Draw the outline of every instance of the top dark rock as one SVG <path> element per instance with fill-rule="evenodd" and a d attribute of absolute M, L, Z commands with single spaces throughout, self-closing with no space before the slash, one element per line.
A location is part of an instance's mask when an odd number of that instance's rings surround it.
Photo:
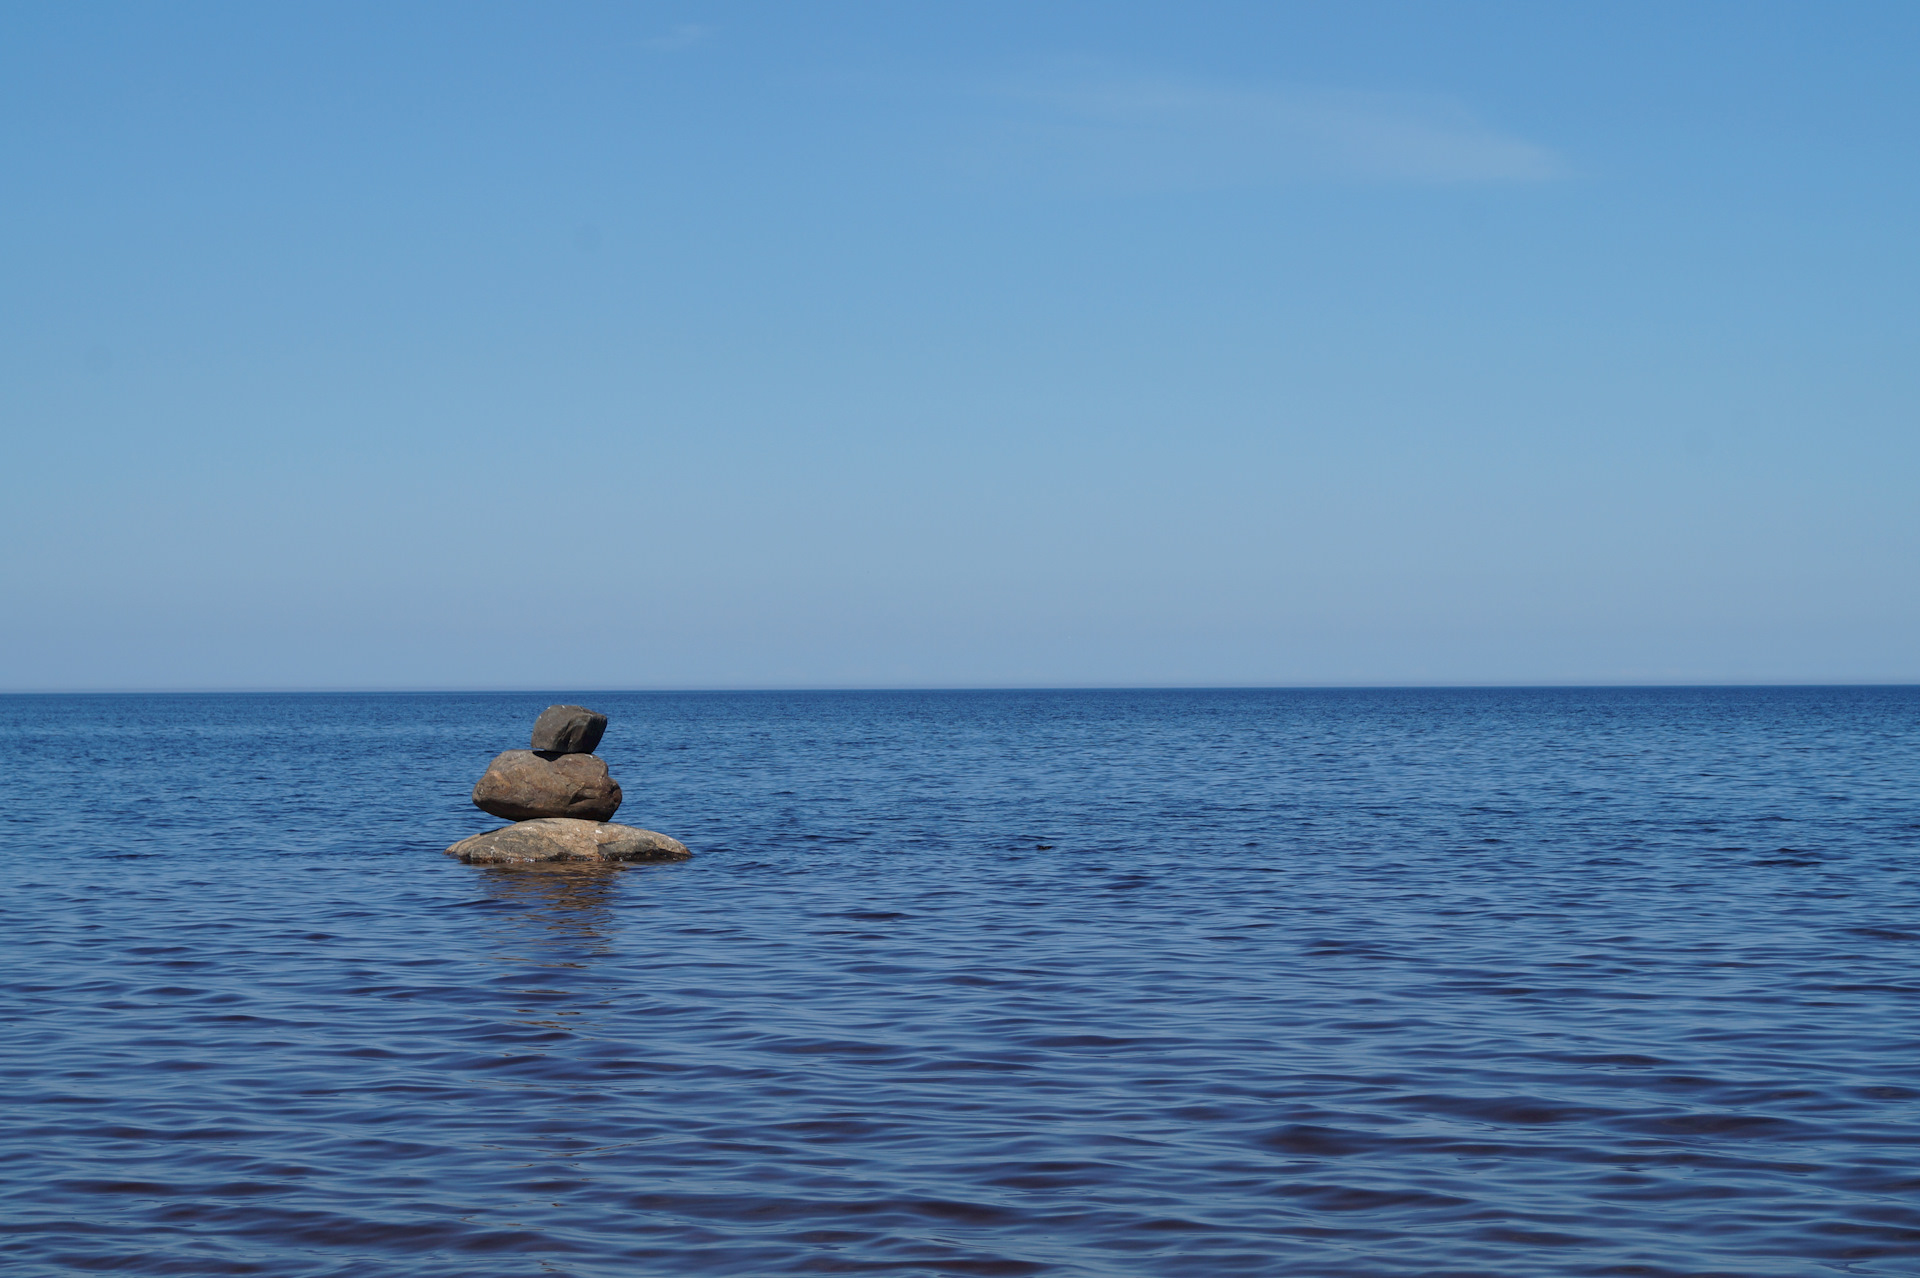
<path fill-rule="evenodd" d="M 531 749 L 542 754 L 591 754 L 600 742 L 608 722 L 607 716 L 577 705 L 553 705 L 540 714 L 533 729 Z"/>

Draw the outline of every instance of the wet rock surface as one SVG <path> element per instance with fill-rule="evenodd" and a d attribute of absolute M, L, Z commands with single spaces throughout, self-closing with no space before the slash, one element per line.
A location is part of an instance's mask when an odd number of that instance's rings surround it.
<path fill-rule="evenodd" d="M 445 851 L 469 864 L 494 865 L 523 865 L 539 863 L 568 863 L 673 861 L 688 859 L 692 854 L 683 844 L 665 835 L 629 826 L 569 818 L 546 818 L 523 821 L 457 842 Z"/>

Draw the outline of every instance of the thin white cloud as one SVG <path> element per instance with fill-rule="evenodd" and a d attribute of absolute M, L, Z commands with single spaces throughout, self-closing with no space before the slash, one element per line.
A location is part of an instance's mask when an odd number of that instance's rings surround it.
<path fill-rule="evenodd" d="M 1143 189 L 1237 186 L 1316 179 L 1435 184 L 1540 182 L 1564 175 L 1567 166 L 1552 149 L 1491 127 L 1452 99 L 1218 83 L 1160 77 L 1080 74 L 999 84 L 986 91 L 999 108 L 992 132 L 975 146 L 975 159 L 1004 176 L 1024 172 L 1052 183 Z"/>
<path fill-rule="evenodd" d="M 644 47 L 659 51 L 675 51 L 687 48 L 704 41 L 714 34 L 716 28 L 697 24 L 679 24 L 666 33 L 643 42 Z"/>

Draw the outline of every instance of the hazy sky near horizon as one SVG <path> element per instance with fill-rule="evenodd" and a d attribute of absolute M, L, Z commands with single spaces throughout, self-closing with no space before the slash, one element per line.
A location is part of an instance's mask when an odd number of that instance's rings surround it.
<path fill-rule="evenodd" d="M 0 17 L 0 689 L 1603 682 L 1920 679 L 1920 75 L 1920 8 L 1911 4 L 1060 4 L 11 4 Z"/>

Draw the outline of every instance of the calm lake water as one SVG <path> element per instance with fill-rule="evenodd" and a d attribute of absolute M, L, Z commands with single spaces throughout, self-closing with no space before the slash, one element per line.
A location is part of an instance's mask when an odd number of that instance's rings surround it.
<path fill-rule="evenodd" d="M 0 697 L 0 849 L 8 880 L 0 911 L 0 1269 L 11 1275 L 1000 1275 L 1917 1275 L 1920 1265 L 1920 689 Z M 564 874 L 478 870 L 440 855 L 447 843 L 498 824 L 467 804 L 472 781 L 553 700 L 583 700 L 613 718 L 601 751 L 628 794 L 618 819 L 680 836 L 697 854 L 682 865 Z"/>

